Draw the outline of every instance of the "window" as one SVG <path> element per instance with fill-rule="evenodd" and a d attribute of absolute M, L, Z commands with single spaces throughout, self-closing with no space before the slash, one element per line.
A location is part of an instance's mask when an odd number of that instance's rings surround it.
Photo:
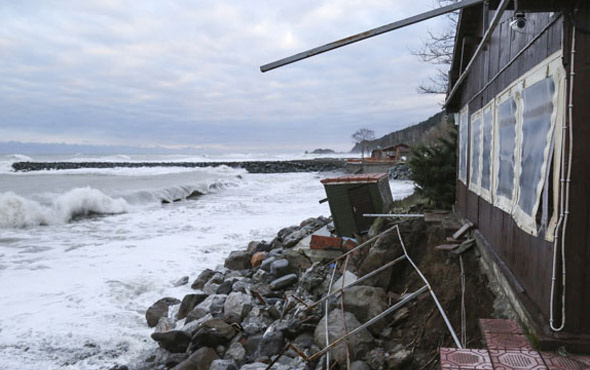
<path fill-rule="evenodd" d="M 482 122 L 481 111 L 472 115 L 471 120 L 471 143 L 470 147 L 471 151 L 471 165 L 470 180 L 469 189 L 479 194 L 480 178 L 480 164 L 481 144 Z"/>
<path fill-rule="evenodd" d="M 512 212 L 512 203 L 514 191 L 515 169 L 516 128 L 517 120 L 517 104 L 510 91 L 500 102 L 497 106 L 497 133 L 496 156 L 495 161 L 497 165 L 495 180 L 496 191 L 495 204 L 500 208 L 508 212 Z"/>
<path fill-rule="evenodd" d="M 494 118 L 494 100 L 483 109 L 482 138 L 481 169 L 481 194 L 483 198 L 490 202 L 491 202 L 492 171 L 493 128 Z"/>
<path fill-rule="evenodd" d="M 466 105 L 461 112 L 459 116 L 459 165 L 458 176 L 460 180 L 465 184 L 467 184 L 467 164 L 468 148 L 467 144 L 468 136 L 468 108 Z"/>

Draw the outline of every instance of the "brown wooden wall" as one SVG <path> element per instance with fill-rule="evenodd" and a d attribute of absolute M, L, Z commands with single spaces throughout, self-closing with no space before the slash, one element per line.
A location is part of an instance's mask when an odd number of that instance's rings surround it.
<path fill-rule="evenodd" d="M 577 33 L 576 75 L 575 86 L 574 145 L 573 176 L 571 190 L 571 212 L 567 232 L 567 321 L 566 332 L 570 334 L 590 334 L 590 316 L 584 311 L 590 311 L 590 209 L 590 146 L 587 142 L 590 138 L 590 35 Z M 451 109 L 456 111 L 468 103 L 470 115 L 480 109 L 520 76 L 558 50 L 564 48 L 564 64 L 568 71 L 569 51 L 569 17 L 556 14 L 551 18 L 549 13 L 529 13 L 526 32 L 514 32 L 508 23 L 513 12 L 507 11 L 498 27 L 494 32 L 488 47 L 476 60 L 473 69 L 463 84 Z M 514 290 L 521 293 L 520 298 L 538 327 L 546 334 L 551 334 L 548 326 L 553 250 L 553 244 L 545 241 L 543 237 L 532 237 L 517 226 L 511 215 L 493 206 L 472 192 L 458 180 L 456 208 L 461 215 L 474 222 L 495 253 L 505 264 L 517 281 L 513 281 Z M 548 29 L 493 82 L 485 90 L 481 91 L 488 82 L 555 17 L 559 17 Z"/>

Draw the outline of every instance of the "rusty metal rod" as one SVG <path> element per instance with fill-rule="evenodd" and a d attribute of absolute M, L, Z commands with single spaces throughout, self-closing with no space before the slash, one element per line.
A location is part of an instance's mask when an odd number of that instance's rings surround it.
<path fill-rule="evenodd" d="M 405 255 L 399 257 L 394 260 L 367 274 L 358 279 L 342 288 L 335 291 L 321 298 L 312 304 L 308 305 L 307 309 L 310 309 L 322 302 L 333 296 L 338 294 L 351 287 L 356 285 L 365 280 L 377 274 L 390 267 L 407 258 Z"/>
<path fill-rule="evenodd" d="M 464 8 L 482 3 L 485 0 L 463 0 L 463 1 L 416 15 L 402 20 L 391 23 L 354 35 L 290 56 L 264 65 L 260 67 L 261 72 L 265 72 L 292 63 L 335 49 L 360 41 L 388 32 L 401 28 Z"/>
<path fill-rule="evenodd" d="M 349 332 L 348 334 L 343 336 L 336 340 L 328 346 L 311 356 L 308 360 L 312 361 L 316 359 L 327 352 L 336 345 L 345 340 L 349 337 L 355 334 L 361 330 L 373 324 L 379 320 L 383 317 L 391 313 L 400 308 L 406 304 L 410 301 L 428 290 L 428 286 L 424 285 L 423 287 L 405 297 L 394 305 L 389 308 L 365 323 Z"/>
<path fill-rule="evenodd" d="M 366 241 L 362 243 L 356 247 L 328 262 L 327 265 L 334 263 L 343 258 L 368 245 L 375 240 L 381 236 L 385 234 L 394 230 L 397 225 L 395 225 L 390 228 L 389 228 L 377 235 Z"/>

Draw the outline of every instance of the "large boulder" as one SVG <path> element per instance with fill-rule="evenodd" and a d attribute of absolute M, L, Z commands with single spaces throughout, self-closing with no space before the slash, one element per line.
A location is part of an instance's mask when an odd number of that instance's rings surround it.
<path fill-rule="evenodd" d="M 205 300 L 209 295 L 202 293 L 197 293 L 195 294 L 189 294 L 184 297 L 180 305 L 179 310 L 177 314 L 177 319 L 181 319 L 185 318 L 188 313 L 193 310 L 195 306 L 196 306 Z"/>
<path fill-rule="evenodd" d="M 209 296 L 203 301 L 197 305 L 194 309 L 187 314 L 186 319 L 187 323 L 191 321 L 199 319 L 209 314 L 213 315 L 215 317 L 220 317 L 223 313 L 224 303 L 227 297 L 226 295 L 215 294 Z"/>
<path fill-rule="evenodd" d="M 197 290 L 202 289 L 206 283 L 210 280 L 213 275 L 216 274 L 216 271 L 210 269 L 206 269 L 201 272 L 191 286 L 192 289 Z"/>
<path fill-rule="evenodd" d="M 231 270 L 242 270 L 250 268 L 250 264 L 251 254 L 246 251 L 232 251 L 226 259 L 224 265 L 227 268 Z"/>
<path fill-rule="evenodd" d="M 224 303 L 224 317 L 226 321 L 235 322 L 241 322 L 248 314 L 252 308 L 252 299 L 250 295 L 244 293 L 238 292 L 231 292 L 227 297 Z"/>
<path fill-rule="evenodd" d="M 403 255 L 403 251 L 396 233 L 390 233 L 382 236 L 377 239 L 365 258 L 359 268 L 360 275 L 363 276 L 373 271 L 387 263 Z M 367 280 L 367 285 L 377 286 L 386 289 L 388 289 L 392 277 L 397 276 L 403 269 L 404 263 L 399 263 L 374 276 Z"/>
<path fill-rule="evenodd" d="M 159 319 L 168 315 L 169 306 L 175 305 L 181 303 L 178 299 L 170 297 L 166 297 L 159 300 L 147 309 L 146 314 L 146 320 L 149 327 L 155 327 L 158 323 Z"/>
<path fill-rule="evenodd" d="M 190 357 L 173 368 L 173 370 L 209 370 L 213 362 L 219 358 L 216 352 L 211 348 L 207 347 L 203 347 L 194 352 Z"/>
<path fill-rule="evenodd" d="M 384 311 L 389 307 L 387 301 L 387 293 L 381 288 L 366 286 L 353 286 L 344 291 L 344 306 L 346 310 L 354 314 L 357 319 L 361 322 L 366 322 L 373 318 Z M 383 318 L 367 328 L 368 330 L 375 335 L 379 334 L 387 324 L 387 321 Z"/>
<path fill-rule="evenodd" d="M 203 323 L 192 338 L 191 345 L 195 348 L 199 348 L 205 346 L 215 347 L 219 345 L 224 345 L 228 343 L 236 333 L 236 329 L 222 320 L 218 319 L 213 319 Z"/>
<path fill-rule="evenodd" d="M 344 312 L 344 320 L 340 309 L 338 308 L 331 311 L 328 315 L 327 321 L 328 327 L 328 334 L 329 342 L 332 343 L 337 339 L 345 335 L 347 330 L 351 331 L 357 328 L 361 325 L 352 313 L 348 312 Z M 372 347 L 374 340 L 372 336 L 368 330 L 363 329 L 348 338 L 350 353 L 353 360 L 360 359 L 363 353 Z M 314 333 L 315 344 L 321 348 L 326 348 L 326 333 L 325 331 L 326 319 L 325 315 L 320 321 L 317 326 Z M 337 362 L 346 363 L 346 342 L 341 342 L 332 349 L 330 353 Z M 343 323 L 346 322 L 346 329 Z"/>
<path fill-rule="evenodd" d="M 179 330 L 172 330 L 165 332 L 156 332 L 151 335 L 151 338 L 157 342 L 158 342 L 159 346 L 165 349 L 170 352 L 177 353 L 184 353 L 187 349 L 191 341 L 190 335 L 183 331 Z"/>

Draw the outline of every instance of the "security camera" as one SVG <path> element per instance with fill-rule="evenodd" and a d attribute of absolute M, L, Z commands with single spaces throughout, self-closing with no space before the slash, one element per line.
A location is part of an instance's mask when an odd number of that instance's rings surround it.
<path fill-rule="evenodd" d="M 510 23 L 511 28 L 514 30 L 518 30 L 522 29 L 526 26 L 527 20 L 525 14 L 521 12 L 519 12 L 514 15 L 513 19 Z"/>

